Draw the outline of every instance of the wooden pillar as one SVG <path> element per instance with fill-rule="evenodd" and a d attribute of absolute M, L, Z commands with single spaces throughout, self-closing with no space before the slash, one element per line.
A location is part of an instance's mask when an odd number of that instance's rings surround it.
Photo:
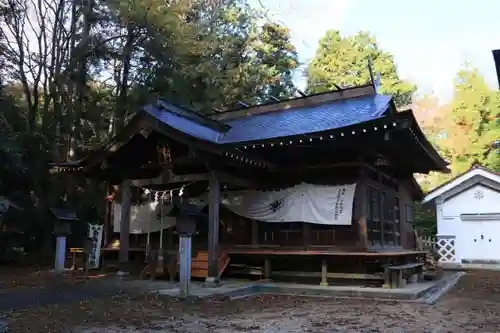
<path fill-rule="evenodd" d="M 368 240 L 367 229 L 366 220 L 365 216 L 361 216 L 358 221 L 359 239 L 360 247 L 362 247 L 362 249 L 366 251 L 368 248 Z"/>
<path fill-rule="evenodd" d="M 120 267 L 120 274 L 127 274 L 129 271 L 129 242 L 130 226 L 131 204 L 131 186 L 129 181 L 126 180 L 122 182 L 121 189 L 121 206 L 120 229 L 120 249 L 119 253 Z"/>
<path fill-rule="evenodd" d="M 113 226 L 112 217 L 112 201 L 108 200 L 108 196 L 111 192 L 111 186 L 108 184 L 106 184 L 105 189 L 106 189 L 105 194 L 106 199 L 104 203 L 104 211 L 103 232 L 103 246 L 106 247 L 110 242 L 110 237 L 112 232 L 112 228 L 110 231 L 110 226 Z"/>
<path fill-rule="evenodd" d="M 321 278 L 320 286 L 328 286 L 327 275 L 327 264 L 326 260 L 322 260 Z"/>
<path fill-rule="evenodd" d="M 252 238 L 252 245 L 253 247 L 257 247 L 259 242 L 258 239 L 258 223 L 256 220 L 252 220 L 251 224 Z"/>
<path fill-rule="evenodd" d="M 211 171 L 209 178 L 209 216 L 208 221 L 209 225 L 208 230 L 208 275 L 206 279 L 206 283 L 215 284 L 219 283 L 219 270 L 218 265 L 219 251 L 219 215 L 220 193 L 220 184 L 215 172 Z"/>
<path fill-rule="evenodd" d="M 384 271 L 384 281 L 383 288 L 391 288 L 391 282 L 390 277 L 391 279 L 389 267 L 390 265 L 390 259 L 383 265 Z"/>
<path fill-rule="evenodd" d="M 308 249 L 310 245 L 310 224 L 308 223 L 303 222 L 302 225 L 303 243 L 305 248 Z"/>
<path fill-rule="evenodd" d="M 362 250 L 366 251 L 368 248 L 368 239 L 367 222 L 367 218 L 369 211 L 369 206 L 371 203 L 368 193 L 368 187 L 366 179 L 367 177 L 363 169 L 360 176 L 360 181 L 359 181 L 356 189 L 355 198 L 356 203 L 355 208 L 358 225 L 358 245 Z"/>
<path fill-rule="evenodd" d="M 264 275 L 265 279 L 271 279 L 271 262 L 269 258 L 266 258 L 264 264 Z"/>

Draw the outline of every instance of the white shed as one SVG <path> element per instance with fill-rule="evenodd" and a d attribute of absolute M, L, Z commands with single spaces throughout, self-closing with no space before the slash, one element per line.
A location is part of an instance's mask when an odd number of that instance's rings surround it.
<path fill-rule="evenodd" d="M 474 166 L 466 172 L 433 190 L 424 199 L 424 203 L 434 201 L 436 206 L 437 226 L 437 243 L 440 262 L 453 264 L 500 263 L 500 174 L 479 166 Z"/>

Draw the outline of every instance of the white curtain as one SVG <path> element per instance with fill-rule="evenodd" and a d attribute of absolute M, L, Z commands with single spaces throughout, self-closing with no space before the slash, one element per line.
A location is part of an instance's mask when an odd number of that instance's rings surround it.
<path fill-rule="evenodd" d="M 170 209 L 170 204 L 165 204 L 162 211 L 160 208 L 160 204 L 158 204 L 153 208 L 148 204 L 143 205 L 131 206 L 130 229 L 130 234 L 143 234 L 148 232 L 156 232 L 162 229 L 167 229 L 175 226 L 177 220 L 173 217 L 169 217 L 165 216 Z M 119 203 L 113 203 L 113 232 L 120 233 L 121 206 Z M 161 212 L 163 215 L 163 225 L 160 216 Z"/>
<path fill-rule="evenodd" d="M 247 218 L 265 222 L 306 222 L 325 225 L 351 225 L 353 205 L 356 184 L 351 184 L 334 186 L 316 185 L 303 183 L 293 187 L 277 191 L 227 191 L 221 193 L 221 203 L 227 208 L 236 214 Z M 159 203 L 152 212 L 150 205 L 132 206 L 131 211 L 130 234 L 138 234 L 159 231 L 162 227 L 159 216 L 160 208 Z M 113 202 L 114 214 L 114 232 L 120 232 L 121 205 Z M 163 211 L 163 228 L 167 229 L 175 226 L 176 218 L 164 216 L 170 209 L 171 205 L 165 205 Z M 208 204 L 206 194 L 197 198 L 189 198 L 189 203 L 199 205 Z"/>
<path fill-rule="evenodd" d="M 356 184 L 333 186 L 314 185 L 303 183 L 294 187 L 272 192 L 250 191 L 228 192 L 223 193 L 221 201 L 223 205 L 235 213 L 250 219 L 267 222 L 306 222 L 325 225 L 351 225 L 354 196 Z"/>

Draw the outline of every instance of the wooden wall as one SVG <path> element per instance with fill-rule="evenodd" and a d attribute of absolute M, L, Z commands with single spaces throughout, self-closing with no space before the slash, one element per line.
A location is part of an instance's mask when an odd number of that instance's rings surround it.
<path fill-rule="evenodd" d="M 411 179 L 404 180 L 397 180 L 372 169 L 363 169 L 356 180 L 335 179 L 331 180 L 332 185 L 357 182 L 353 208 L 353 215 L 352 224 L 348 226 L 330 226 L 299 222 L 289 223 L 269 223 L 254 221 L 237 215 L 222 206 L 220 209 L 220 245 L 231 247 L 277 247 L 302 249 L 316 248 L 336 250 L 357 251 L 388 249 L 410 249 L 415 248 L 415 243 L 411 221 L 412 185 Z M 206 249 L 208 244 L 208 226 L 207 221 L 197 221 L 198 235 L 193 237 L 193 246 L 199 249 Z M 165 231 L 163 238 L 164 248 L 175 248 L 179 242 L 175 231 Z M 146 235 L 131 235 L 131 247 L 145 247 L 146 241 Z M 151 235 L 152 248 L 159 248 L 159 233 L 155 233 Z"/>
<path fill-rule="evenodd" d="M 353 206 L 353 217 L 352 224 L 347 226 L 331 226 L 300 222 L 282 223 L 270 223 L 254 221 L 237 215 L 225 209 L 221 213 L 221 244 L 229 246 L 272 247 L 285 247 L 304 248 L 317 247 L 334 249 L 338 250 L 345 249 L 365 250 L 365 246 L 360 240 L 360 230 L 359 221 L 363 214 L 363 199 L 362 194 L 363 190 L 362 186 L 357 186 Z"/>

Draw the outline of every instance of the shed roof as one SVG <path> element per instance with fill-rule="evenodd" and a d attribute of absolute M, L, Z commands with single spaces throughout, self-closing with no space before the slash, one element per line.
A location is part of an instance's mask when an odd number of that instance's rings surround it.
<path fill-rule="evenodd" d="M 490 170 L 484 167 L 478 165 L 474 165 L 468 170 L 445 183 L 439 186 L 425 196 L 423 203 L 426 203 L 433 200 L 438 197 L 448 192 L 454 188 L 460 185 L 466 181 L 476 176 L 491 180 L 496 183 L 500 184 L 500 173 Z"/>

